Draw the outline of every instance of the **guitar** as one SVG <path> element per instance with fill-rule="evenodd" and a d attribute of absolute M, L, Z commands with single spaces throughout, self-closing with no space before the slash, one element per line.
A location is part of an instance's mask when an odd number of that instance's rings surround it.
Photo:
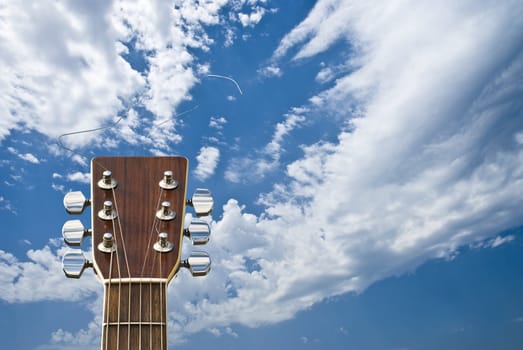
<path fill-rule="evenodd" d="M 68 192 L 64 198 L 64 207 L 69 214 L 81 214 L 87 206 L 91 205 L 91 229 L 85 229 L 80 220 L 69 220 L 63 225 L 62 232 L 65 243 L 72 247 L 80 246 L 84 237 L 91 235 L 92 249 L 92 261 L 86 258 L 81 249 L 70 249 L 63 257 L 63 269 L 67 277 L 78 279 L 86 268 L 92 267 L 104 287 L 103 321 L 101 343 L 101 350 L 144 349 L 168 349 L 166 299 L 167 286 L 181 268 L 186 266 L 194 276 L 204 276 L 210 271 L 210 261 L 209 254 L 196 250 L 185 260 L 181 259 L 183 237 L 187 236 L 196 245 L 206 244 L 209 239 L 210 229 L 206 221 L 195 219 L 184 229 L 185 206 L 191 205 L 198 217 L 208 215 L 214 206 L 210 191 L 198 188 L 190 200 L 186 200 L 188 161 L 183 157 L 94 157 L 91 162 L 91 201 L 80 192 Z"/>

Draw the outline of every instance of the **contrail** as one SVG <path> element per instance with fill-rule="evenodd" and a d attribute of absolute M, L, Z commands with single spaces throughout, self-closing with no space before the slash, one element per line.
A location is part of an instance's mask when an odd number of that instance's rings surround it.
<path fill-rule="evenodd" d="M 208 74 L 207 76 L 209 77 L 213 77 L 225 79 L 232 81 L 236 86 L 241 95 L 243 95 L 242 91 L 238 83 L 233 78 L 225 76 L 212 74 Z"/>

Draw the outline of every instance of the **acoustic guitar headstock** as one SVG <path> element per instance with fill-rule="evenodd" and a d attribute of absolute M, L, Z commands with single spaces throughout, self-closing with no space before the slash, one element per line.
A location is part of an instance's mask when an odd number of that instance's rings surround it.
<path fill-rule="evenodd" d="M 92 235 L 92 262 L 86 258 L 81 250 L 73 249 L 66 253 L 63 259 L 63 268 L 67 277 L 79 278 L 86 267 L 94 267 L 96 273 L 101 280 L 136 279 L 163 279 L 170 281 L 181 267 L 188 267 L 194 276 L 204 276 L 210 271 L 210 259 L 207 253 L 195 250 L 187 260 L 181 260 L 182 243 L 184 235 L 189 237 L 194 245 L 206 244 L 209 239 L 210 229 L 206 221 L 195 219 L 184 229 L 185 207 L 191 205 L 198 217 L 208 215 L 213 207 L 213 201 L 210 191 L 198 188 L 190 200 L 186 200 L 188 161 L 183 157 L 95 157 L 91 163 L 91 200 L 86 199 L 82 192 L 69 192 L 64 199 L 64 205 L 69 214 L 81 214 L 87 205 L 91 205 L 91 230 L 86 229 L 78 219 L 65 222 L 62 231 L 65 243 L 71 246 L 80 246 L 85 235 Z"/>

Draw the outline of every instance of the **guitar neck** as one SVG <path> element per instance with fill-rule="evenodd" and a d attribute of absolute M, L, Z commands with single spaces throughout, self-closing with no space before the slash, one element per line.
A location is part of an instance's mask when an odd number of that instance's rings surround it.
<path fill-rule="evenodd" d="M 166 288 L 167 281 L 162 279 L 124 279 L 116 282 L 105 283 L 105 293 L 103 317 L 102 350 L 154 349 L 167 350 Z"/>

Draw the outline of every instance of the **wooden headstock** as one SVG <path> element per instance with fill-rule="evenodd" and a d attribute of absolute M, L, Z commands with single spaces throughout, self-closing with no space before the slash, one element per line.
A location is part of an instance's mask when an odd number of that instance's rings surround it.
<path fill-rule="evenodd" d="M 93 265 L 101 279 L 126 278 L 162 278 L 170 280 L 179 268 L 185 209 L 187 170 L 188 163 L 185 157 L 97 157 L 92 160 L 91 169 Z M 166 245 L 173 249 L 161 251 L 153 248 L 158 242 L 160 233 L 166 234 Z M 112 242 L 104 242 L 104 237 L 107 233 L 112 235 Z M 169 176 L 169 185 L 164 181 L 166 171 Z M 166 215 L 156 215 L 160 211 L 166 211 Z M 112 208 L 106 209 L 110 201 Z M 104 212 L 109 210 L 111 214 Z"/>
<path fill-rule="evenodd" d="M 192 205 L 197 216 L 208 215 L 213 207 L 212 196 L 208 190 L 198 188 L 190 200 L 186 200 L 188 160 L 183 157 L 95 157 L 91 163 L 91 200 L 87 200 L 81 192 L 69 192 L 64 199 L 65 208 L 69 214 L 81 214 L 87 205 L 92 204 L 92 229 L 86 229 L 79 220 L 66 221 L 62 229 L 65 243 L 71 246 L 80 246 L 85 235 L 92 235 L 93 262 L 89 261 L 79 249 L 70 250 L 63 257 L 63 269 L 67 277 L 79 278 L 86 267 L 93 267 L 104 285 L 105 291 L 102 331 L 102 349 L 167 349 L 167 326 L 166 299 L 167 285 L 181 267 L 187 267 L 194 276 L 205 276 L 210 270 L 210 259 L 207 253 L 195 250 L 187 260 L 181 260 L 181 248 L 184 235 L 188 236 L 195 246 L 207 243 L 210 232 L 209 225 L 204 221 L 195 219 L 184 229 L 185 206 Z"/>

